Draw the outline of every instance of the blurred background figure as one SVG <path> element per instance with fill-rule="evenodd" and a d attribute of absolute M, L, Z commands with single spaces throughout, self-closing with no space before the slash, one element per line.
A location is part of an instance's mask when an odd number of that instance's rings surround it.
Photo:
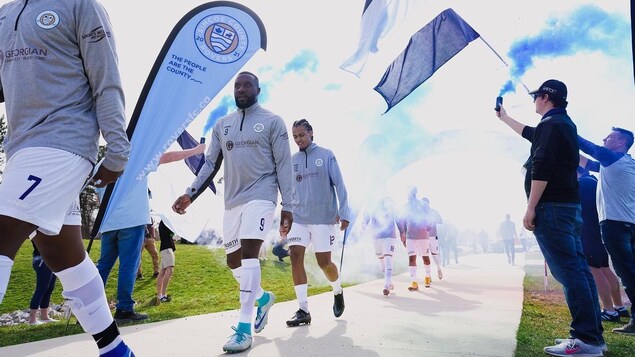
<path fill-rule="evenodd" d="M 510 218 L 510 214 L 506 214 L 505 221 L 502 222 L 499 229 L 499 233 L 502 239 L 505 252 L 509 264 L 515 265 L 515 249 L 514 247 L 517 236 L 515 225 Z"/>
<path fill-rule="evenodd" d="M 49 317 L 49 307 L 51 295 L 55 287 L 56 277 L 51 270 L 45 263 L 36 246 L 32 242 L 33 246 L 33 252 L 32 265 L 36 275 L 36 286 L 30 302 L 29 325 L 38 325 L 44 323 L 58 321 Z M 39 320 L 36 318 L 39 310 Z"/>
<path fill-rule="evenodd" d="M 157 278 L 159 274 L 159 258 L 155 243 L 156 239 L 156 232 L 154 226 L 154 221 L 151 217 L 151 223 L 146 225 L 145 235 L 144 240 L 142 244 L 140 256 L 139 265 L 137 272 L 137 279 L 143 279 L 142 268 L 142 262 L 143 250 L 146 249 L 150 255 L 152 259 L 153 271 L 153 278 Z"/>

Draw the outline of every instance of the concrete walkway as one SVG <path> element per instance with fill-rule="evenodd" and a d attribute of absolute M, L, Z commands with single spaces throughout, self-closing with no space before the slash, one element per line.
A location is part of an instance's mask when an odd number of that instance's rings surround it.
<path fill-rule="evenodd" d="M 308 297 L 313 320 L 311 325 L 289 328 L 284 323 L 298 308 L 296 300 L 273 305 L 267 327 L 254 337 L 252 348 L 235 356 L 287 356 L 294 357 L 327 356 L 365 357 L 380 356 L 512 356 L 516 345 L 516 333 L 521 315 L 523 294 L 522 285 L 524 274 L 522 267 L 508 265 L 503 253 L 461 257 L 460 264 L 447 266 L 442 281 L 437 280 L 434 264 L 432 288 L 424 288 L 420 282 L 420 291 L 408 292 L 409 278 L 407 274 L 394 277 L 395 289 L 388 297 L 382 296 L 383 281 L 377 280 L 345 289 L 346 310 L 342 317 L 337 319 L 332 316 L 333 294 L 329 293 Z M 223 356 L 222 346 L 233 331 L 229 328 L 237 322 L 238 310 L 165 321 L 121 328 L 123 337 L 138 357 L 153 356 Z M 80 357 L 97 355 L 96 345 L 88 334 L 82 334 L 1 348 L 0 356 L 45 356 Z M 523 257 L 521 253 L 518 261 L 522 263 Z"/>

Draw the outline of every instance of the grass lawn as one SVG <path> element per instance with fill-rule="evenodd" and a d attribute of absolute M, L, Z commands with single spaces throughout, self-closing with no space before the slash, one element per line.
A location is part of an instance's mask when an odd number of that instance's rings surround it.
<path fill-rule="evenodd" d="M 148 253 L 144 251 L 142 263 L 144 278 L 136 282 L 133 297 L 137 303 L 135 310 L 149 314 L 149 319 L 144 322 L 154 322 L 239 308 L 237 284 L 226 265 L 224 249 L 209 249 L 203 246 L 184 244 L 177 244 L 175 273 L 172 278 L 168 290 L 173 299 L 170 303 L 155 304 L 156 288 L 156 279 L 152 279 L 152 264 Z M 34 289 L 35 274 L 31 266 L 32 247 L 28 239 L 17 254 L 5 299 L 0 306 L 0 314 L 27 309 Z M 66 320 L 38 326 L 24 324 L 0 327 L 0 347 L 64 336 L 66 327 Z M 280 264 L 275 257 L 271 255 L 262 264 L 263 289 L 276 291 L 276 301 L 287 301 L 295 298 L 289 258 Z M 118 264 L 116 264 L 109 278 L 106 290 L 109 301 L 116 300 L 116 287 Z M 65 334 L 73 334 L 84 333 L 73 316 Z M 58 280 L 52 296 L 52 302 L 58 304 L 63 302 L 61 285 Z M 319 286 L 309 285 L 309 294 L 312 295 L 332 290 L 328 284 Z M 100 249 L 100 241 L 96 240 L 92 246 L 90 255 L 93 261 L 97 261 Z M 307 264 L 315 264 L 313 255 L 307 254 Z M 309 280 L 318 281 L 309 276 Z"/>
<path fill-rule="evenodd" d="M 564 338 L 568 337 L 569 326 L 571 318 L 565 302 L 561 285 L 549 274 L 547 291 L 544 290 L 544 265 L 525 265 L 526 275 L 524 281 L 524 297 L 523 308 L 520 325 L 517 334 L 517 347 L 515 357 L 525 357 L 541 355 L 541 352 L 545 346 L 553 345 L 554 338 Z M 616 334 L 610 331 L 614 328 L 628 323 L 627 319 L 622 318 L 622 323 L 604 322 L 604 337 L 608 345 L 609 351 L 604 355 L 612 357 L 630 357 L 635 355 L 635 337 Z M 542 255 L 538 252 L 531 252 L 527 254 L 527 259 L 533 259 L 537 261 L 542 261 Z"/>

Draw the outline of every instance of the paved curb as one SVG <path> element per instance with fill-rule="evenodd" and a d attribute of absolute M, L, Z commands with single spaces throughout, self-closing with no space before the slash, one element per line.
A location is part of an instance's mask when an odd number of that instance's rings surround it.
<path fill-rule="evenodd" d="M 516 346 L 516 334 L 522 310 L 524 272 L 521 266 L 509 267 L 503 254 L 486 254 L 461 257 L 461 264 L 444 267 L 444 280 L 438 281 L 434 267 L 432 288 L 424 288 L 421 282 L 419 291 L 408 292 L 409 278 L 407 274 L 394 277 L 395 290 L 388 297 L 382 296 L 383 280 L 376 280 L 345 289 L 346 309 L 342 317 L 335 319 L 332 314 L 333 293 L 327 293 L 308 297 L 313 320 L 311 325 L 290 328 L 284 323 L 298 309 L 296 301 L 277 303 L 272 307 L 268 325 L 261 334 L 254 334 L 254 342 L 251 349 L 235 356 L 288 356 L 299 357 L 322 356 L 370 357 L 377 356 L 512 356 Z M 123 336 L 138 357 L 151 356 L 223 356 L 222 346 L 233 331 L 229 327 L 237 322 L 238 310 L 120 328 Z M 0 356 L 54 356 L 73 357 L 97 356 L 97 350 L 92 338 L 86 334 L 71 336 L 0 348 Z M 421 281 L 423 275 L 420 268 L 419 276 Z"/>

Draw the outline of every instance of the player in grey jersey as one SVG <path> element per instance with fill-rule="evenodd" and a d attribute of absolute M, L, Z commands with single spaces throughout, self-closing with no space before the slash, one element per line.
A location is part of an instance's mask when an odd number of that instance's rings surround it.
<path fill-rule="evenodd" d="M 291 157 L 287 131 L 283 119 L 261 107 L 257 101 L 260 90 L 258 78 L 250 72 L 240 72 L 234 83 L 234 96 L 238 111 L 219 119 L 213 129 L 212 140 L 203 166 L 192 185 L 173 205 L 173 210 L 182 215 L 192 201 L 205 189 L 220 167 L 220 162 L 224 161 L 225 195 L 225 210 L 223 224 L 223 243 L 227 256 L 227 263 L 240 287 L 240 316 L 237 326 L 233 328 L 236 332 L 223 347 L 226 352 L 233 353 L 247 350 L 251 345 L 252 316 L 255 302 L 259 303 L 253 327 L 255 332 L 260 332 L 267 323 L 269 310 L 275 300 L 273 293 L 264 291 L 261 286 L 261 273 L 258 255 L 261 245 L 272 225 L 279 190 L 282 196 L 282 207 L 280 225 L 281 231 L 287 231 L 292 227 L 293 217 L 291 207 Z"/>

